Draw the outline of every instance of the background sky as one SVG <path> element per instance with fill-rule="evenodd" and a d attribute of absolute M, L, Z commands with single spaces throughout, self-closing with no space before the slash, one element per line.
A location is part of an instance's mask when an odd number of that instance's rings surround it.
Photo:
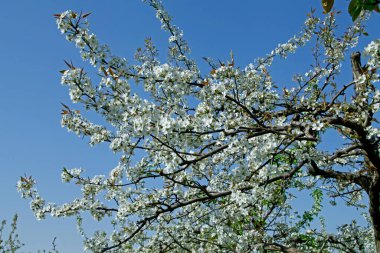
<path fill-rule="evenodd" d="M 16 189 L 16 182 L 22 175 L 31 175 L 38 181 L 38 188 L 47 201 L 62 203 L 78 196 L 79 192 L 74 185 L 62 184 L 60 178 L 62 168 L 84 167 L 89 175 L 105 174 L 116 165 L 118 156 L 109 151 L 106 145 L 90 148 L 86 141 L 60 127 L 61 102 L 71 105 L 66 87 L 61 87 L 59 70 L 67 68 L 62 60 L 72 60 L 75 65 L 84 66 L 74 45 L 66 41 L 57 29 L 53 15 L 68 9 L 93 13 L 89 18 L 92 30 L 98 37 L 101 42 L 109 45 L 114 54 L 132 59 L 136 48 L 141 47 L 146 37 L 151 37 L 161 51 L 165 51 L 168 35 L 162 31 L 152 9 L 138 0 L 90 1 L 59 1 L 43 0 L 37 1 L 5 0 L 1 2 L 0 15 L 0 139 L 0 219 L 10 220 L 15 212 L 19 214 L 19 232 L 21 240 L 26 244 L 21 252 L 35 252 L 39 249 L 48 249 L 53 238 L 57 237 L 58 249 L 62 252 L 82 252 L 81 238 L 76 230 L 74 219 L 48 219 L 37 222 L 29 208 L 29 203 L 21 198 Z M 182 28 L 192 50 L 192 57 L 201 62 L 202 57 L 207 56 L 228 61 L 230 49 L 234 52 L 236 64 L 243 67 L 258 57 L 270 52 L 279 43 L 283 43 L 300 31 L 307 14 L 313 6 L 317 11 L 317 15 L 321 15 L 320 0 L 284 0 L 262 1 L 241 0 L 237 1 L 217 0 L 164 0 L 164 4 L 178 26 Z M 281 61 L 273 67 L 272 72 L 280 83 L 289 85 L 292 74 L 304 72 L 310 63 L 310 48 L 305 48 L 285 61 Z M 380 22 L 380 15 L 376 14 L 371 17 L 368 27 L 369 37 L 363 40 L 357 49 L 361 50 L 372 39 L 380 37 L 378 26 Z M 352 22 L 346 12 L 348 1 L 336 1 L 336 8 L 344 11 L 339 18 L 339 24 L 343 27 Z M 331 217 L 341 217 L 341 212 L 330 212 Z M 97 223 L 89 226 L 95 230 Z M 81 109 L 78 104 L 72 108 Z M 166 58 L 163 52 L 162 59 Z"/>

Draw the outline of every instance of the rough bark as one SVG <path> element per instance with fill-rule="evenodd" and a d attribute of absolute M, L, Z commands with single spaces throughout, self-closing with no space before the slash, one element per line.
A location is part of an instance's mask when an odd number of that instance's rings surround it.
<path fill-rule="evenodd" d="M 376 253 L 380 253 L 380 182 L 380 178 L 378 173 L 374 173 L 376 174 L 373 176 L 370 189 L 368 193 L 370 202 L 369 213 L 372 220 L 372 224 L 374 233 L 376 249 Z"/>

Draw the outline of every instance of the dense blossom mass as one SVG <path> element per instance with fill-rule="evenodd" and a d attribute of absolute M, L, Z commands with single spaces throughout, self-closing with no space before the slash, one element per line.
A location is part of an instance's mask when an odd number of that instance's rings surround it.
<path fill-rule="evenodd" d="M 47 214 L 57 217 L 77 216 L 79 229 L 83 236 L 85 249 L 97 252 L 380 252 L 380 216 L 379 203 L 380 181 L 379 130 L 376 118 L 380 103 L 380 91 L 375 85 L 380 80 L 376 70 L 380 67 L 380 39 L 373 40 L 363 51 L 369 61 L 365 67 L 352 56 L 354 80 L 344 83 L 337 82 L 344 61 L 350 60 L 350 55 L 364 31 L 361 21 L 355 23 L 340 35 L 336 34 L 335 13 L 330 13 L 322 20 L 310 13 L 301 32 L 245 68 L 237 67 L 233 54 L 226 63 L 205 58 L 210 67 L 206 72 L 200 70 L 194 60 L 190 58 L 190 50 L 181 30 L 173 24 L 171 18 L 158 0 L 145 0 L 155 11 L 163 29 L 169 33 L 168 61 L 164 64 L 159 60 L 158 51 L 149 38 L 145 42 L 145 47 L 137 49 L 134 62 L 112 55 L 108 46 L 100 44 L 96 36 L 90 32 L 87 20 L 89 14 L 67 11 L 57 16 L 58 27 L 67 40 L 75 44 L 84 60 L 93 66 L 100 80 L 95 82 L 85 70 L 67 61 L 68 70 L 62 71 L 62 84 L 68 87 L 71 100 L 102 116 L 105 124 L 95 124 L 80 112 L 65 105 L 62 111 L 62 125 L 79 136 L 89 137 L 90 146 L 106 142 L 114 152 L 122 154 L 119 163 L 108 174 L 88 177 L 81 168 L 63 169 L 62 180 L 81 186 L 82 196 L 62 205 L 46 202 L 36 191 L 34 178 L 24 176 L 17 185 L 23 197 L 31 199 L 31 207 L 38 219 L 44 219 Z M 295 75 L 292 87 L 278 87 L 270 74 L 270 65 L 278 58 L 284 58 L 309 42 L 315 44 L 313 53 L 314 60 L 308 72 Z M 347 205 L 365 209 L 368 224 L 363 226 L 354 221 L 343 224 L 333 233 L 327 231 L 321 214 L 323 197 L 335 205 L 335 199 L 342 198 Z M 82 216 L 88 212 L 97 220 L 111 221 L 112 231 L 98 231 L 89 236 L 82 226 Z M 304 212 L 293 207 L 294 194 L 300 191 L 310 192 L 313 205 Z M 327 131 L 333 131 L 342 145 L 331 151 L 322 150 L 318 147 Z"/>

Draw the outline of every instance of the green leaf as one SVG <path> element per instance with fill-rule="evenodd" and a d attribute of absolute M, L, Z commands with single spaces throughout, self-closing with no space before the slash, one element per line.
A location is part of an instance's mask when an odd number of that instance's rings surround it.
<path fill-rule="evenodd" d="M 364 10 L 373 11 L 374 10 L 376 6 L 371 4 L 362 4 L 362 9 Z"/>
<path fill-rule="evenodd" d="M 334 4 L 334 0 L 322 0 L 322 6 L 324 10 L 324 13 L 329 13 L 331 10 Z"/>
<path fill-rule="evenodd" d="M 362 8 L 361 3 L 362 5 L 361 0 L 351 0 L 350 4 L 349 5 L 348 11 L 351 16 L 353 21 L 355 21 L 357 19 L 361 12 Z"/>

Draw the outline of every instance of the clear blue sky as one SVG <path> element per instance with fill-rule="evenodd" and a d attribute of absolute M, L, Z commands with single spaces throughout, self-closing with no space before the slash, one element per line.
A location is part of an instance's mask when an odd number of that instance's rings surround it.
<path fill-rule="evenodd" d="M 19 213 L 19 231 L 22 241 L 26 243 L 23 252 L 35 252 L 39 249 L 48 249 L 53 238 L 57 236 L 58 249 L 62 252 L 82 252 L 81 241 L 73 219 L 48 219 L 38 223 L 29 209 L 29 203 L 21 199 L 14 186 L 21 175 L 33 175 L 43 196 L 49 201 L 63 202 L 71 199 L 79 193 L 75 186 L 60 183 L 60 175 L 62 167 L 85 167 L 89 174 L 107 174 L 109 169 L 117 164 L 117 157 L 104 146 L 90 148 L 86 142 L 60 127 L 60 118 L 61 102 L 70 105 L 67 89 L 61 86 L 59 70 L 66 68 L 62 60 L 71 60 L 78 65 L 82 65 L 78 52 L 72 44 L 68 43 L 56 28 L 53 14 L 69 9 L 93 13 L 90 17 L 91 26 L 101 42 L 109 44 L 114 54 L 131 59 L 136 48 L 143 45 L 144 38 L 150 36 L 160 49 L 165 50 L 167 35 L 161 30 L 152 10 L 139 0 L 89 1 L 33 1 L 10 0 L 1 2 L 0 15 L 0 85 L 1 89 L 0 96 L 1 119 L 0 124 L 0 219 L 10 219 L 14 213 Z M 234 1 L 220 0 L 185 0 L 181 1 L 164 0 L 165 5 L 177 24 L 182 28 L 192 50 L 192 57 L 202 62 L 201 57 L 206 56 L 224 60 L 229 58 L 229 51 L 233 50 L 237 64 L 243 67 L 257 57 L 262 56 L 269 52 L 279 43 L 284 42 L 299 31 L 307 14 L 313 6 L 317 9 L 318 16 L 321 12 L 320 1 L 290 0 L 257 1 L 247 0 Z M 274 67 L 273 72 L 281 83 L 290 81 L 292 73 L 303 72 L 311 51 L 307 49 Z M 380 32 L 377 26 L 380 22 L 380 14 L 372 16 L 369 26 L 370 37 L 360 45 L 359 50 L 372 38 L 379 38 Z M 351 22 L 346 11 L 348 1 L 336 1 L 338 9 L 344 10 L 340 19 L 342 26 Z"/>

